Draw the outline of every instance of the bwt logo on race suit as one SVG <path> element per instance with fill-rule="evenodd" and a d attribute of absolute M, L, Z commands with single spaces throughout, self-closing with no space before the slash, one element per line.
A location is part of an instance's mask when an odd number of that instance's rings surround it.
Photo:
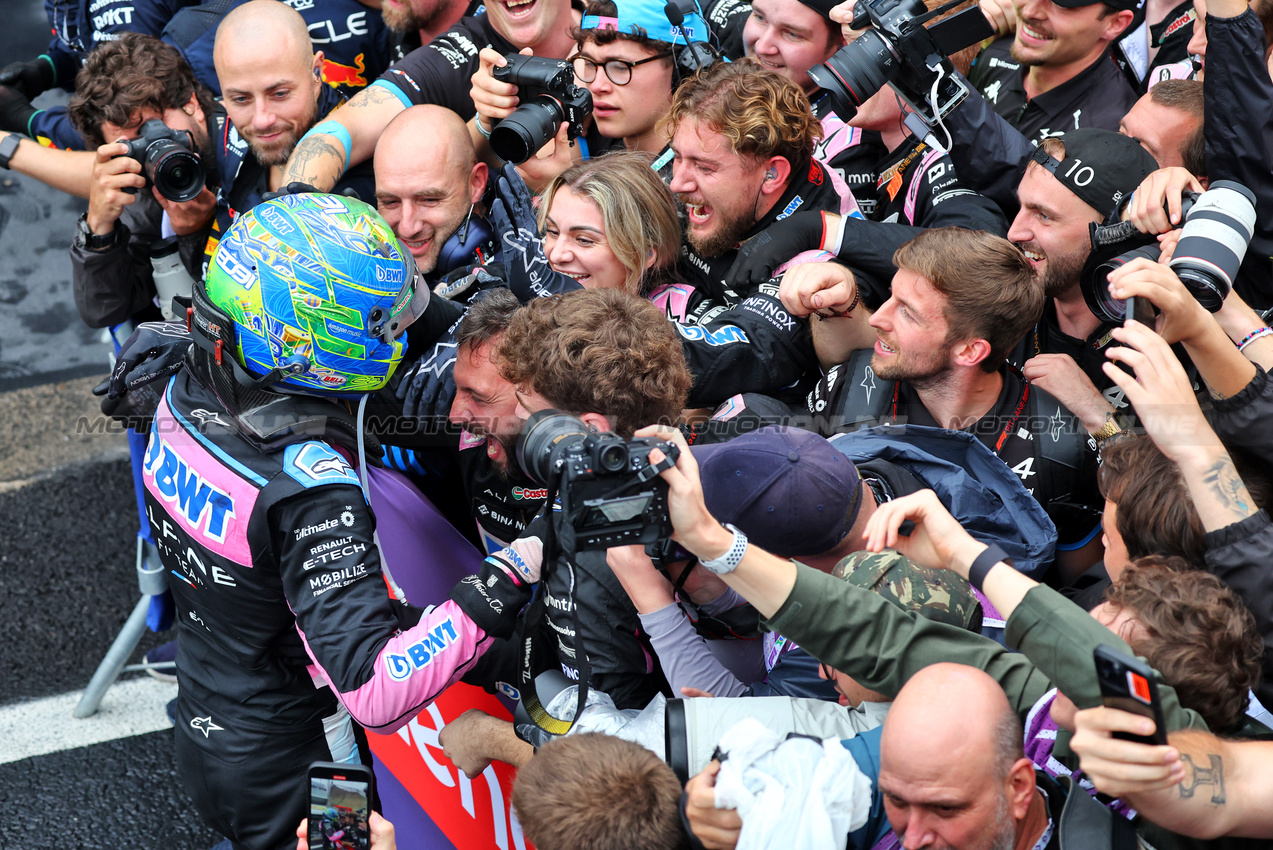
<path fill-rule="evenodd" d="M 402 681 L 408 678 L 416 671 L 428 666 L 436 656 L 458 639 L 457 632 L 452 621 L 449 617 L 418 641 L 406 647 L 405 654 L 390 653 L 386 657 L 385 664 L 390 677 L 395 681 Z"/>
<path fill-rule="evenodd" d="M 175 505 L 191 526 L 218 543 L 225 542 L 227 519 L 236 516 L 232 497 L 201 478 L 174 449 L 156 435 L 152 440 L 144 462 L 144 471 L 153 477 L 156 491 L 166 502 Z"/>

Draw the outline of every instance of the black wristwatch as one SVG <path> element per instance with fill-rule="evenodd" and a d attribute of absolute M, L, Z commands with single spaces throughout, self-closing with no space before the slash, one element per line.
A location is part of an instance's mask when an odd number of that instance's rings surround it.
<path fill-rule="evenodd" d="M 75 238 L 75 246 L 91 252 L 102 252 L 113 247 L 117 244 L 119 236 L 119 224 L 109 233 L 104 235 L 99 235 L 92 232 L 87 222 L 87 211 L 77 219 L 77 230 Z"/>
<path fill-rule="evenodd" d="M 7 170 L 10 169 L 10 161 L 15 154 L 21 142 L 22 137 L 16 133 L 11 132 L 0 141 L 0 167 Z"/>

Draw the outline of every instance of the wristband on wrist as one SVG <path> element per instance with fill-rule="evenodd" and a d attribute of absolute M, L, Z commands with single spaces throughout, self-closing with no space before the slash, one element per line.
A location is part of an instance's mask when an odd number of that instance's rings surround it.
<path fill-rule="evenodd" d="M 718 575 L 729 573 L 735 570 L 743 558 L 748 542 L 744 533 L 730 523 L 723 526 L 734 534 L 731 545 L 724 554 L 716 558 L 710 559 L 700 559 L 699 563 L 706 569 Z"/>
<path fill-rule="evenodd" d="M 844 217 L 839 215 L 834 232 L 828 232 L 828 213 L 822 211 L 823 225 L 823 233 L 820 247 L 825 251 L 838 257 L 842 242 L 844 227 Z"/>
<path fill-rule="evenodd" d="M 489 142 L 493 128 L 489 131 L 485 126 L 479 113 L 474 116 L 474 122 L 478 133 Z"/>
<path fill-rule="evenodd" d="M 1246 347 L 1258 339 L 1273 334 L 1273 328 L 1266 326 L 1257 329 L 1253 331 L 1236 344 L 1239 351 L 1243 351 Z"/>
<path fill-rule="evenodd" d="M 334 137 L 341 143 L 345 156 L 345 163 L 348 164 L 352 153 L 353 142 L 349 130 L 341 123 L 333 119 L 327 119 L 317 124 L 306 133 L 306 137 L 324 134 Z"/>
<path fill-rule="evenodd" d="M 982 553 L 975 558 L 970 566 L 968 580 L 973 587 L 980 591 L 987 575 L 992 567 L 1001 562 L 1012 566 L 1012 561 L 998 544 L 990 544 Z"/>

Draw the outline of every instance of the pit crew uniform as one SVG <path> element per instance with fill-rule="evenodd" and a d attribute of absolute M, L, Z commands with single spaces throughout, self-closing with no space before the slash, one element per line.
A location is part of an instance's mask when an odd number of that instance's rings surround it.
<path fill-rule="evenodd" d="M 1102 53 L 1095 62 L 1067 81 L 1033 98 L 1027 98 L 1023 84 L 1026 68 L 1010 56 L 1013 37 L 1004 37 L 993 42 L 978 55 L 969 74 L 969 80 L 993 106 L 994 110 L 1033 142 L 1079 128 L 1099 128 L 1117 131 L 1121 119 L 1131 109 L 1138 97 L 1136 90 L 1130 85 L 1108 51 Z"/>

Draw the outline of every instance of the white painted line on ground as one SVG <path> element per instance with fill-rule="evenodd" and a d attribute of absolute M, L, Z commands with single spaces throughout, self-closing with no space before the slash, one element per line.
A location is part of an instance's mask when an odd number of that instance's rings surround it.
<path fill-rule="evenodd" d="M 0 707 L 0 764 L 148 733 L 171 727 L 165 711 L 165 704 L 177 695 L 177 684 L 158 681 L 148 676 L 117 681 L 105 694 L 97 713 L 85 719 L 74 719 L 73 711 L 81 696 L 81 691 Z"/>

